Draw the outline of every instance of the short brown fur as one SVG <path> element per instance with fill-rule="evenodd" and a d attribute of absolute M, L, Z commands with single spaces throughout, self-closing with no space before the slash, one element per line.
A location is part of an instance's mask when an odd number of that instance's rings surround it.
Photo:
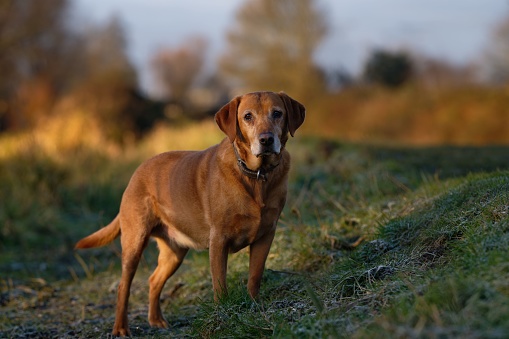
<path fill-rule="evenodd" d="M 215 116 L 216 122 L 227 137 L 219 144 L 202 151 L 180 151 L 163 153 L 144 162 L 134 173 L 122 197 L 119 214 L 110 224 L 78 242 L 75 248 L 86 248 L 104 246 L 120 235 L 122 248 L 122 274 L 119 286 L 115 322 L 112 334 L 116 336 L 125 336 L 130 334 L 127 315 L 130 286 L 143 251 L 152 235 L 159 246 L 158 266 L 149 279 L 149 322 L 152 326 L 167 327 L 168 323 L 163 317 L 159 302 L 160 293 L 166 281 L 179 267 L 189 249 L 209 249 L 211 273 L 215 300 L 226 291 L 227 254 L 249 246 L 250 252 L 248 291 L 253 299 L 257 296 L 267 256 L 274 237 L 277 222 L 286 200 L 290 156 L 285 147 L 286 141 L 304 121 L 305 107 L 284 93 L 258 92 L 237 97 L 224 106 Z M 246 175 L 246 171 L 266 173 L 265 181 Z M 239 165 L 234 147 L 243 164 Z"/>

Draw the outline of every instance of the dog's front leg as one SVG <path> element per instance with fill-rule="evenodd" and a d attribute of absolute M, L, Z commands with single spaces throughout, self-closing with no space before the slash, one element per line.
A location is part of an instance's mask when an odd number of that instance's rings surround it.
<path fill-rule="evenodd" d="M 228 248 L 227 243 L 225 239 L 219 235 L 211 236 L 209 251 L 209 257 L 210 261 L 211 273 L 214 295 L 214 300 L 217 302 L 221 296 L 227 292 L 226 279 L 227 266 L 228 252 Z"/>
<path fill-rule="evenodd" d="M 261 281 L 267 257 L 273 240 L 275 235 L 275 228 L 250 245 L 250 259 L 249 268 L 248 291 L 250 295 L 253 299 L 258 295 L 260 288 Z"/>

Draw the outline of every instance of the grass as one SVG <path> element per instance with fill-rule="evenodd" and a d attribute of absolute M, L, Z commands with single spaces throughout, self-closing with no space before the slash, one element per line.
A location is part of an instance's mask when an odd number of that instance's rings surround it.
<path fill-rule="evenodd" d="M 297 337 L 439 337 L 502 338 L 509 333 L 509 263 L 506 252 L 509 245 L 509 147 L 457 147 L 403 148 L 345 144 L 323 139 L 301 137 L 290 141 L 293 162 L 288 199 L 268 261 L 259 300 L 250 300 L 246 290 L 248 256 L 245 250 L 230 257 L 228 281 L 230 293 L 218 304 L 213 303 L 207 252 L 192 252 L 174 277 L 167 283 L 162 296 L 162 310 L 171 324 L 168 330 L 152 329 L 147 323 L 148 295 L 147 280 L 157 262 L 157 249 L 151 244 L 145 254 L 133 284 L 130 307 L 130 325 L 134 337 Z M 109 333 L 113 325 L 117 283 L 120 275 L 118 242 L 102 249 L 74 252 L 72 248 L 75 241 L 106 223 L 116 214 L 122 192 L 137 164 L 154 153 L 180 147 L 178 143 L 184 133 L 161 127 L 147 139 L 124 150 L 97 147 L 49 148 L 37 143 L 29 147 L 19 147 L 20 142 L 9 137 L 9 151 L 1 155 L 0 166 L 0 337 L 100 337 Z M 197 136 L 194 149 L 217 141 L 221 134 L 212 134 L 209 141 L 198 138 L 212 130 L 213 125 L 205 124 L 189 130 Z"/>

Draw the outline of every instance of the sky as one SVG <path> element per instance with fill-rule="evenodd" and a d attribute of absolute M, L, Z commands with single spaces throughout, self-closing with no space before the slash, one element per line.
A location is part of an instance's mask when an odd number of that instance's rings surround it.
<path fill-rule="evenodd" d="M 317 0 L 318 5 L 326 14 L 331 30 L 315 55 L 316 63 L 328 70 L 343 69 L 354 75 L 358 73 L 372 50 L 378 48 L 407 50 L 459 64 L 480 60 L 483 52 L 487 47 L 491 34 L 498 23 L 509 15 L 509 0 Z M 198 35 L 208 39 L 208 65 L 210 69 L 226 46 L 226 32 L 233 26 L 236 11 L 246 0 L 76 0 L 75 7 L 80 16 L 93 23 L 103 23 L 114 15 L 120 18 L 126 30 L 128 41 L 128 53 L 140 73 L 142 89 L 150 91 L 153 83 L 148 66 L 151 57 L 159 48 L 179 46 L 187 37 Z"/>

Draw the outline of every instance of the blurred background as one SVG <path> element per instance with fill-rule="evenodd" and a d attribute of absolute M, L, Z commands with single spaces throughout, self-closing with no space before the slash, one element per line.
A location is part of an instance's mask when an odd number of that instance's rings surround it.
<path fill-rule="evenodd" d="M 103 249 L 74 252 L 74 243 L 112 220 L 117 214 L 124 189 L 140 162 L 160 152 L 181 149 L 205 149 L 225 137 L 211 117 L 235 95 L 256 90 L 284 91 L 307 106 L 306 121 L 288 145 L 292 158 L 288 199 L 269 260 L 267 303 L 263 316 L 239 318 L 243 311 L 252 313 L 243 298 L 230 321 L 209 313 L 211 293 L 207 253 L 193 253 L 163 297 L 163 311 L 171 315 L 172 332 L 154 332 L 141 317 L 146 311 L 146 283 L 134 283 L 131 301 L 137 336 L 203 335 L 205 326 L 220 335 L 234 321 L 254 332 L 273 328 L 277 336 L 291 325 L 298 335 L 316 336 L 337 325 L 340 333 L 352 333 L 359 327 L 375 334 L 376 325 L 394 333 L 462 333 L 491 336 L 507 323 L 507 283 L 489 277 L 507 277 L 507 255 L 501 249 L 507 242 L 507 173 L 509 160 L 509 0 L 0 0 L 0 338 L 99 337 L 110 330 L 121 251 L 118 241 Z M 246 275 L 245 250 L 228 262 L 232 284 L 238 291 Z M 150 244 L 136 277 L 147 280 L 157 257 L 157 248 Z M 352 258 L 349 253 L 362 242 L 380 238 L 364 250 Z M 503 264 L 470 272 L 463 271 L 482 261 Z M 404 262 L 402 270 L 392 268 L 394 261 Z M 372 276 L 368 267 L 383 262 Z M 425 287 L 441 279 L 447 284 Z M 392 271 L 379 275 L 380 266 Z M 369 313 L 378 315 L 371 326 Z M 481 172 L 494 172 L 483 176 L 469 175 Z M 487 307 L 503 311 L 485 313 Z M 268 322 L 254 324 L 252 317 Z M 469 315 L 488 314 L 478 319 Z"/>
<path fill-rule="evenodd" d="M 303 103 L 309 111 L 303 134 L 356 142 L 420 145 L 477 145 L 509 143 L 509 2 L 505 0 L 453 0 L 449 1 L 367 0 L 356 1 L 310 0 L 271 0 L 197 1 L 189 2 L 154 0 L 0 0 L 0 137 L 38 132 L 44 134 L 44 140 L 70 147 L 92 142 L 101 147 L 107 144 L 126 146 L 137 142 L 162 125 L 181 126 L 208 119 L 234 95 L 253 90 L 282 90 Z"/>

